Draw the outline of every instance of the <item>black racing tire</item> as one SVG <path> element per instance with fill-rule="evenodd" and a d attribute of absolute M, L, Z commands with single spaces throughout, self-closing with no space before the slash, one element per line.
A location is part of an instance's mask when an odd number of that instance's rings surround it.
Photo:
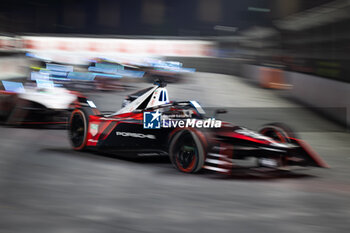
<path fill-rule="evenodd" d="M 9 126 L 17 126 L 21 125 L 28 115 L 29 113 L 29 111 L 24 109 L 25 107 L 29 107 L 33 104 L 31 102 L 20 99 L 17 101 L 16 101 L 9 113 L 5 121 L 5 124 Z"/>
<path fill-rule="evenodd" d="M 202 142 L 196 133 L 190 130 L 181 130 L 176 133 L 173 137 L 170 142 L 169 149 L 169 156 L 172 163 L 175 168 L 182 172 L 189 173 L 195 173 L 199 171 L 203 168 L 205 159 L 205 149 Z"/>
<path fill-rule="evenodd" d="M 259 129 L 259 133 L 269 137 L 279 142 L 285 142 L 290 143 L 291 141 L 290 137 L 291 138 L 295 138 L 297 137 L 295 132 L 287 125 L 283 123 L 271 123 L 265 125 Z"/>
<path fill-rule="evenodd" d="M 11 126 L 18 125 L 18 121 L 19 123 L 21 119 L 20 119 L 16 116 L 20 114 L 17 113 L 20 112 L 20 109 L 16 103 L 15 107 L 14 105 L 9 112 L 5 117 L 5 121 L 4 121 L 6 125 Z"/>
<path fill-rule="evenodd" d="M 87 135 L 89 123 L 89 116 L 91 115 L 95 115 L 92 109 L 87 107 L 83 107 L 73 110 L 73 111 L 70 117 L 68 127 L 68 132 L 70 141 L 72 146 L 74 150 L 81 151 L 86 150 L 87 148 L 86 143 L 87 145 Z"/>

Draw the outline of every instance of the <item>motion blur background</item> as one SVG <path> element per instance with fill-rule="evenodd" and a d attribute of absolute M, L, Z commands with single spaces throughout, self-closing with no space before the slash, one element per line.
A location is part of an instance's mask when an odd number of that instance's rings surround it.
<path fill-rule="evenodd" d="M 225 118 L 254 128 L 267 121 L 289 121 L 276 110 L 289 108 L 288 116 L 296 115 L 292 124 L 306 141 L 329 163 L 331 169 L 283 178 L 244 175 L 224 180 L 201 175 L 191 176 L 179 173 L 167 162 L 136 162 L 94 155 L 88 155 L 72 151 L 65 131 L 0 127 L 0 232 L 136 232 L 215 232 L 331 232 L 349 232 L 348 218 L 350 214 L 349 135 L 345 128 L 350 125 L 350 1 L 346 0 L 79 0 L 2 0 L 0 7 L 0 80 L 27 80 L 30 76 L 31 68 L 43 61 L 74 66 L 77 70 L 88 64 L 91 58 L 102 57 L 127 63 L 156 59 L 181 62 L 183 67 L 194 68 L 196 72 L 182 75 L 186 81 L 169 86 L 170 99 L 197 99 L 206 106 L 235 108 Z M 103 110 L 118 110 L 127 92 L 123 91 L 85 93 Z M 125 83 L 135 89 L 150 86 L 141 80 Z"/>
<path fill-rule="evenodd" d="M 12 57 L 21 58 L 25 52 L 31 52 L 41 58 L 57 62 L 72 64 L 82 64 L 92 57 L 102 57 L 128 60 L 138 57 L 154 57 L 182 62 L 185 67 L 192 67 L 200 71 L 228 74 L 249 78 L 265 87 L 269 86 L 269 82 L 294 85 L 293 94 L 296 98 L 312 106 L 321 107 L 343 107 L 348 106 L 346 93 L 348 89 L 349 75 L 349 2 L 345 0 L 332 1 L 328 0 L 253 0 L 241 1 L 219 0 L 168 1 L 164 0 L 96 1 L 11 1 L 3 0 L 0 11 L 0 25 L 1 77 L 21 76 L 17 72 L 22 61 L 27 68 L 26 60 L 20 59 L 15 66 Z M 338 92 L 338 86 L 342 86 L 344 91 Z"/>

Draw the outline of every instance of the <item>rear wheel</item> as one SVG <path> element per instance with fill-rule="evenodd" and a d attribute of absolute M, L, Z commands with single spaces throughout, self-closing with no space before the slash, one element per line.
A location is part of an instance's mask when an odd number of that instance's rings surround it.
<path fill-rule="evenodd" d="M 204 163 L 205 151 L 203 146 L 198 136 L 194 132 L 187 130 L 183 130 L 175 134 L 175 135 L 171 141 L 169 149 L 169 153 L 170 159 L 173 165 L 179 170 L 183 172 L 190 173 L 194 173 L 199 171 L 203 167 Z"/>
<path fill-rule="evenodd" d="M 85 150 L 86 148 L 87 138 L 87 134 L 89 122 L 89 117 L 90 115 L 94 115 L 94 113 L 91 108 L 80 108 L 74 110 L 71 115 L 68 128 L 69 136 L 72 146 L 75 150 Z"/>

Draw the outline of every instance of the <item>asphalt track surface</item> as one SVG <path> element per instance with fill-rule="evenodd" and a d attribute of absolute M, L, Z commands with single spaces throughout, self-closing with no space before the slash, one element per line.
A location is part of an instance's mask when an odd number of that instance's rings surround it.
<path fill-rule="evenodd" d="M 30 129 L 0 127 L 0 233 L 24 232 L 44 233 L 95 232 L 234 232 L 298 232 L 309 233 L 350 232 L 350 226 L 350 143 L 350 135 L 338 126 L 305 109 L 294 114 L 294 121 L 285 119 L 300 131 L 300 136 L 310 144 L 330 166 L 330 169 L 314 169 L 297 171 L 293 173 L 280 173 L 256 172 L 244 169 L 235 172 L 232 177 L 226 177 L 206 172 L 192 175 L 181 173 L 174 169 L 167 159 L 127 160 L 117 157 L 71 151 L 66 130 Z M 268 121 L 284 120 L 277 114 L 269 114 L 277 109 L 300 109 L 299 105 L 291 101 L 279 92 L 258 88 L 234 76 L 201 73 L 189 76 L 190 81 L 185 84 L 169 85 L 168 89 L 171 99 L 196 99 L 206 106 L 234 107 L 223 117 L 239 124 L 245 124 L 253 129 Z M 101 110 L 117 110 L 128 91 L 118 93 L 93 93 L 89 95 Z M 131 83 L 138 87 L 148 87 L 146 83 Z M 254 115 L 256 108 L 269 110 Z"/>

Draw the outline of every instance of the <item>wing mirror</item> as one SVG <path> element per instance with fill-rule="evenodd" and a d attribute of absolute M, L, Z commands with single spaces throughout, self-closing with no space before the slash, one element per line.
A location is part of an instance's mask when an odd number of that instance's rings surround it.
<path fill-rule="evenodd" d="M 218 118 L 216 117 L 220 114 L 224 114 L 227 113 L 227 110 L 225 109 L 218 109 L 215 111 L 214 118 Z"/>

